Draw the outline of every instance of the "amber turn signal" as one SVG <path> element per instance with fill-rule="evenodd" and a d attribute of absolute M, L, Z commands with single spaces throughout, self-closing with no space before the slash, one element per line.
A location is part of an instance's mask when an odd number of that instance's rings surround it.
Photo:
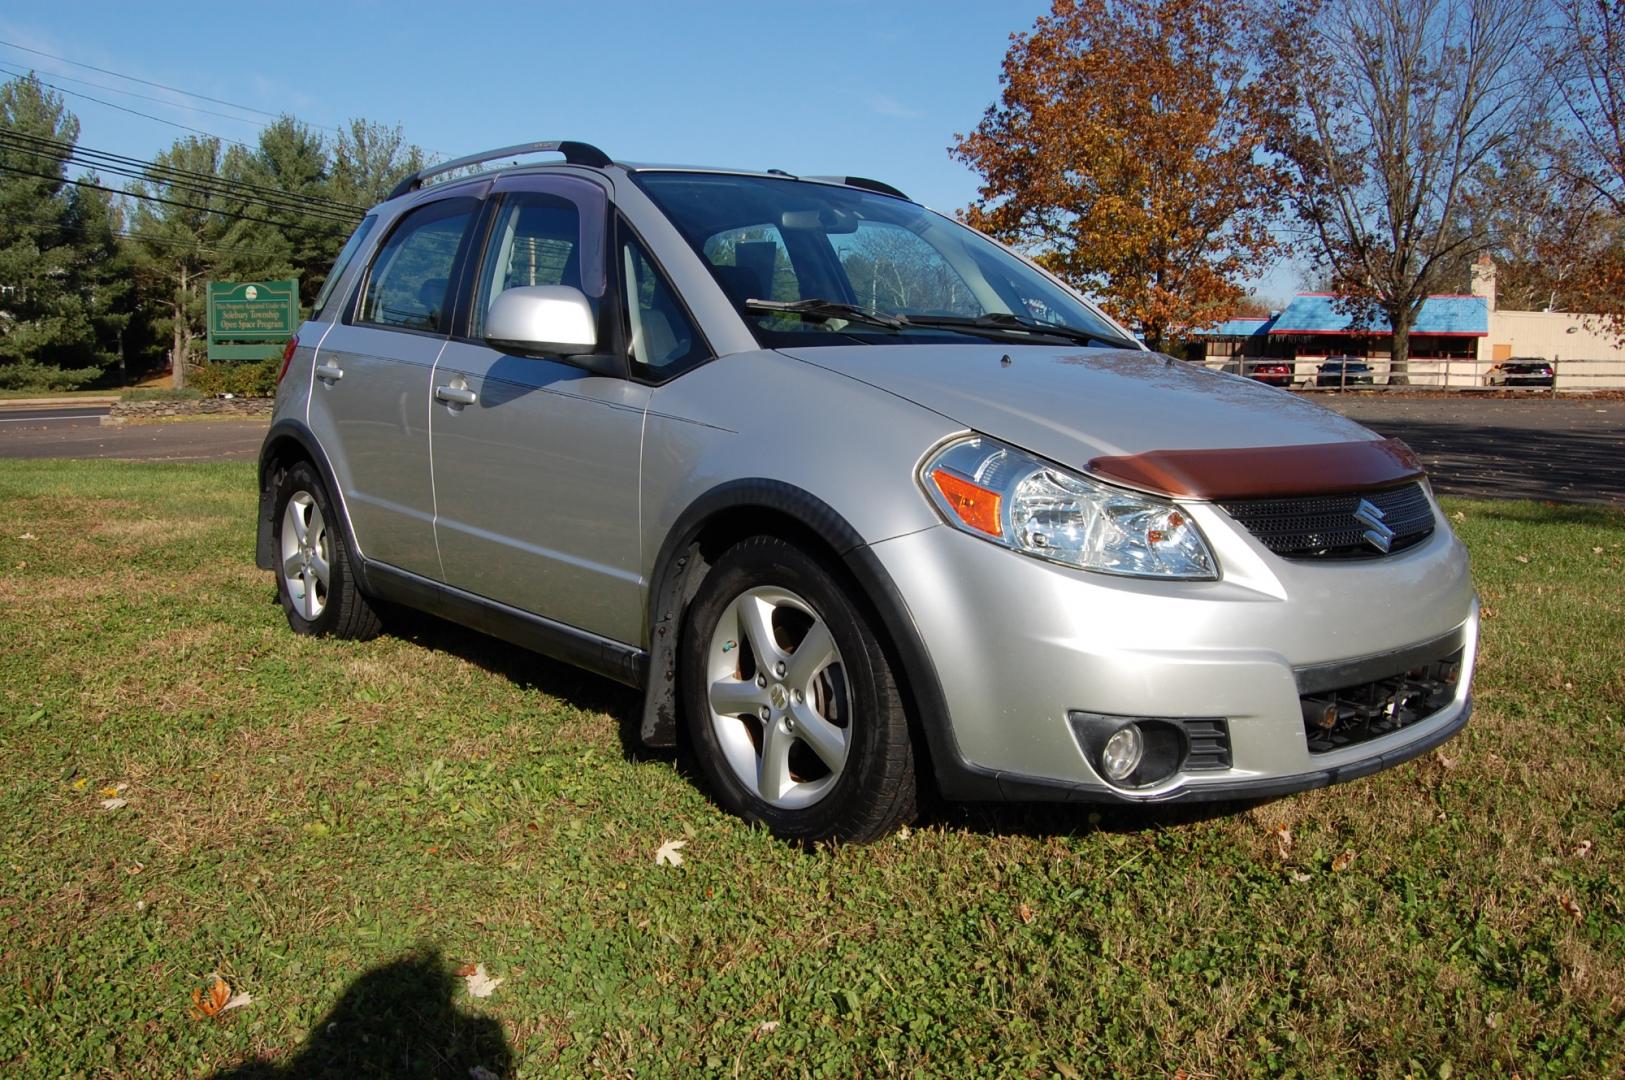
<path fill-rule="evenodd" d="M 938 467 L 928 474 L 952 510 L 966 526 L 992 537 L 1002 537 L 1001 497 L 999 493 L 983 487 L 943 467 Z"/>

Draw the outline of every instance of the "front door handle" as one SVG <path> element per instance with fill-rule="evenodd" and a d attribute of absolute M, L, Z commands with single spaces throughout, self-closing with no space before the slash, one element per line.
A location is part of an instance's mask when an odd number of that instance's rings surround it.
<path fill-rule="evenodd" d="M 448 385 L 436 386 L 435 395 L 438 400 L 460 405 L 471 405 L 477 401 L 477 394 L 473 391 L 466 388 Z"/>
<path fill-rule="evenodd" d="M 335 382 L 343 377 L 343 370 L 335 364 L 325 362 L 314 369 L 316 378 Z"/>

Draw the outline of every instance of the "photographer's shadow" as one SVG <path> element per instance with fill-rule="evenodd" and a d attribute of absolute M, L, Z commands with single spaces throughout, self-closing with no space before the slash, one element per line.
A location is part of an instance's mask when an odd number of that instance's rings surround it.
<path fill-rule="evenodd" d="M 297 1053 L 279 1063 L 254 1060 L 214 1074 L 211 1080 L 292 1080 L 371 1077 L 410 1078 L 444 1077 L 468 1080 L 472 1076 L 508 1076 L 513 1057 L 500 1024 L 492 1018 L 460 1011 L 452 1001 L 457 979 L 436 949 L 416 951 L 365 973 L 352 982 L 329 1013 L 319 1021 Z"/>

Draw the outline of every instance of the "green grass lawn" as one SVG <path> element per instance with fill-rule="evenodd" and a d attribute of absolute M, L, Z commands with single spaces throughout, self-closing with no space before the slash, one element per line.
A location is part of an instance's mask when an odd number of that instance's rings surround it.
<path fill-rule="evenodd" d="M 0 1074 L 9 1076 L 338 1075 L 666 1076 L 1605 1076 L 1625 1072 L 1625 514 L 1590 508 L 1451 501 L 1487 608 L 1474 721 L 1461 737 L 1415 762 L 1351 785 L 1208 815 L 1033 807 L 940 809 L 912 830 L 867 848 L 798 852 L 716 810 L 680 759 L 636 754 L 622 736 L 637 702 L 629 692 L 457 628 L 419 617 L 363 645 L 297 638 L 287 630 L 268 575 L 252 567 L 252 466 L 4 461 L 0 475 Z M 218 976 L 253 1002 L 210 1019 L 194 1017 L 191 996 Z M 476 962 L 502 981 L 487 998 L 471 998 L 459 970 Z M 684 839 L 681 866 L 656 865 L 657 848 Z"/>

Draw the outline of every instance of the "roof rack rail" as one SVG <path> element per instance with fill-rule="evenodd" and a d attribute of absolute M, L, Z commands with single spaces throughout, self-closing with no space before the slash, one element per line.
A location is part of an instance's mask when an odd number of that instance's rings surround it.
<path fill-rule="evenodd" d="M 848 186 L 854 187 L 911 201 L 907 195 L 893 186 L 878 180 L 863 177 L 849 176 L 811 176 L 806 178 L 811 180 L 836 183 Z"/>
<path fill-rule="evenodd" d="M 559 141 L 555 140 L 518 144 L 469 155 L 427 167 L 405 178 L 391 192 L 388 198 L 393 199 L 420 188 L 426 180 L 432 177 L 490 161 L 539 152 L 557 152 L 563 154 L 567 163 L 600 168 L 606 167 L 613 162 L 603 151 L 588 143 L 567 140 Z"/>

